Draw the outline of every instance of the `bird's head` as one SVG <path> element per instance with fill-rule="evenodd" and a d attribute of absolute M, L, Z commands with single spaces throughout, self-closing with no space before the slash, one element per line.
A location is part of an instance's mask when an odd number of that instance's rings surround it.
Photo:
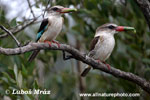
<path fill-rule="evenodd" d="M 134 27 L 123 26 L 119 26 L 115 24 L 111 23 L 106 23 L 108 24 L 105 24 L 97 28 L 96 32 L 96 36 L 100 35 L 101 34 L 108 34 L 113 35 L 119 32 L 132 30 L 132 32 L 133 30 L 135 34 L 136 31 Z"/>
<path fill-rule="evenodd" d="M 57 5 L 59 6 L 54 6 L 47 9 L 46 10 L 48 14 L 53 15 L 62 15 L 63 13 L 67 13 L 77 11 L 77 9 L 73 8 L 65 8 L 62 6 Z"/>

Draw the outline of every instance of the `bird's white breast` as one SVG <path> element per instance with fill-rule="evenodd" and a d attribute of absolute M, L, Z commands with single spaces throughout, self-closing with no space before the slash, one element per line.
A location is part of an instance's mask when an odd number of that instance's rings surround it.
<path fill-rule="evenodd" d="M 40 40 L 43 41 L 48 40 L 46 41 L 50 41 L 56 39 L 57 35 L 61 32 L 63 24 L 63 18 L 60 16 L 50 16 L 49 18 L 48 16 L 49 23 L 50 21 L 48 28 L 47 29 L 43 34 Z"/>
<path fill-rule="evenodd" d="M 95 45 L 94 51 L 95 51 L 93 58 L 96 59 L 98 59 L 102 61 L 106 61 L 104 60 L 108 59 L 112 52 L 114 48 L 115 44 L 115 40 L 113 35 L 107 34 L 102 34 L 100 35 L 101 39 L 102 40 L 98 40 L 100 41 Z"/>

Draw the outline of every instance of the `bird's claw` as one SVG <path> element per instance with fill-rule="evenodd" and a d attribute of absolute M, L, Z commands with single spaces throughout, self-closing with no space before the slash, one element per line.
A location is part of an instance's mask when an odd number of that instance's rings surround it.
<path fill-rule="evenodd" d="M 43 42 L 48 43 L 51 48 L 51 42 L 49 41 L 45 41 Z"/>
<path fill-rule="evenodd" d="M 109 64 L 105 64 L 107 63 L 103 61 L 103 62 L 107 67 L 110 71 L 110 67 L 111 68 Z"/>
<path fill-rule="evenodd" d="M 60 48 L 60 44 L 56 41 L 52 40 L 53 43 L 57 44 L 58 48 Z"/>
<path fill-rule="evenodd" d="M 106 64 L 107 67 L 110 71 L 110 65 L 108 64 Z"/>

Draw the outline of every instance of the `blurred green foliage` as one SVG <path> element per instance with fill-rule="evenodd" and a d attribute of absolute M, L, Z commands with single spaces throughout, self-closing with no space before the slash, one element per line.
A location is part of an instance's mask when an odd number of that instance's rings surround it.
<path fill-rule="evenodd" d="M 111 22 L 121 25 L 131 26 L 136 28 L 137 32 L 136 34 L 128 33 L 120 33 L 115 36 L 116 40 L 116 44 L 115 49 L 110 57 L 107 61 L 110 65 L 127 72 L 131 72 L 137 75 L 146 79 L 146 80 L 150 80 L 150 33 L 144 17 L 141 11 L 133 0 L 126 0 L 127 4 L 125 5 L 118 1 L 120 0 L 58 0 L 51 5 L 61 5 L 67 7 L 73 6 L 78 9 L 78 13 L 72 13 L 65 17 L 65 24 L 62 32 L 57 40 L 63 43 L 69 44 L 75 47 L 77 46 L 77 41 L 81 42 L 80 43 L 80 49 L 86 53 L 87 53 L 89 48 L 89 44 L 93 37 L 96 29 L 99 26 L 106 23 Z M 39 100 L 75 100 L 80 98 L 79 95 L 80 91 L 79 87 L 79 83 L 76 60 L 62 61 L 62 53 L 59 51 L 55 51 L 43 50 L 38 56 L 36 60 L 31 63 L 28 63 L 27 60 L 31 53 L 27 53 L 20 55 L 12 56 L 0 55 L 0 100 L 7 96 L 11 98 L 11 100 L 32 100 L 39 97 Z M 118 92 L 133 93 L 140 93 L 141 96 L 136 98 L 100 98 L 102 100 L 127 100 L 150 100 L 150 96 L 145 92 L 138 86 L 128 81 L 114 77 L 114 76 L 94 70 L 89 73 L 85 79 L 85 92 L 93 93 L 98 92 L 100 93 L 105 92 L 110 92 L 114 93 Z M 46 89 L 51 91 L 51 95 L 17 95 L 7 94 L 4 92 L 8 89 L 10 90 L 17 89 L 22 89 L 26 90 L 33 89 Z M 6 18 L 6 14 L 5 9 L 0 9 L 0 23 L 9 29 L 15 27 L 18 23 L 15 17 L 10 21 Z M 0 46 L 7 48 L 12 48 L 16 47 L 15 42 L 9 37 L 0 40 Z M 21 43 L 23 43 L 28 40 L 34 39 L 27 34 L 28 31 L 20 31 L 16 36 Z M 35 35 L 40 25 L 36 26 L 32 25 L 27 29 Z M 38 0 L 35 6 L 38 8 L 41 4 L 47 6 L 47 0 Z M 1 29 L 0 31 L 0 35 L 4 33 Z M 91 99 L 96 100 L 95 99 L 99 100 L 99 98 L 91 98 Z M 85 64 L 82 64 L 82 68 L 84 68 Z"/>

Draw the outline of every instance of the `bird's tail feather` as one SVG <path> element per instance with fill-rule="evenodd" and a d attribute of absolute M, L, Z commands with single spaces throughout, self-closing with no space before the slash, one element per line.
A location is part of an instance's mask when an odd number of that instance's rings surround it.
<path fill-rule="evenodd" d="M 83 72 L 81 74 L 82 77 L 85 77 L 87 75 L 91 68 L 91 66 L 87 65 Z"/>
<path fill-rule="evenodd" d="M 28 60 L 28 62 L 30 62 L 36 57 L 40 50 L 37 50 L 33 51 L 33 52 L 30 56 Z"/>

